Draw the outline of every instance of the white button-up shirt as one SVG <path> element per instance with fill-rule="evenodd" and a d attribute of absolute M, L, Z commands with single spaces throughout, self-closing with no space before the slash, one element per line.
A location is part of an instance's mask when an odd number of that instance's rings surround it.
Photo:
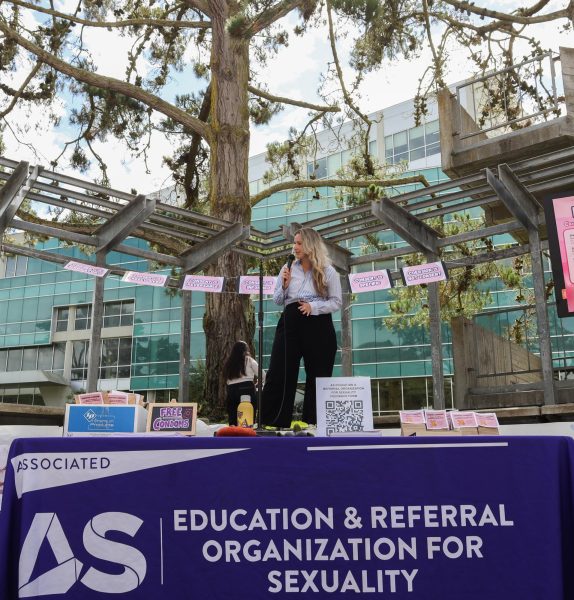
<path fill-rule="evenodd" d="M 281 272 L 277 279 L 273 299 L 276 304 L 286 306 L 300 300 L 309 303 L 311 307 L 311 315 L 318 315 L 332 313 L 338 311 L 342 305 L 342 295 L 340 279 L 335 269 L 330 265 L 326 267 L 325 272 L 327 288 L 327 297 L 320 296 L 315 287 L 311 270 L 304 272 L 299 260 L 292 263 L 291 272 L 291 280 L 286 290 L 282 289 L 283 280 Z"/>

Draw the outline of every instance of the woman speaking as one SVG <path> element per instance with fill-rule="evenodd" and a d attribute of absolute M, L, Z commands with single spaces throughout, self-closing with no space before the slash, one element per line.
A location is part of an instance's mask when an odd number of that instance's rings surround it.
<path fill-rule="evenodd" d="M 277 326 L 268 370 L 262 398 L 262 424 L 280 427 L 290 427 L 296 391 L 300 361 L 303 357 L 306 377 L 302 420 L 316 425 L 316 377 L 331 377 L 337 348 L 336 336 L 331 314 L 340 309 L 342 302 L 340 278 L 328 261 L 326 248 L 319 234 L 312 229 L 302 228 L 295 233 L 293 251 L 295 261 L 290 260 L 282 269 L 278 277 L 274 293 L 274 302 L 285 307 Z"/>

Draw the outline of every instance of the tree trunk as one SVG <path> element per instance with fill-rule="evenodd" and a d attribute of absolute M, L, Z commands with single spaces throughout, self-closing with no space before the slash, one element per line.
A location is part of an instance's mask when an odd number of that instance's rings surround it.
<path fill-rule="evenodd" d="M 211 59 L 212 87 L 211 117 L 212 121 L 210 194 L 212 215 L 234 222 L 250 223 L 251 213 L 248 180 L 249 132 L 248 95 L 247 89 L 249 74 L 249 40 L 230 36 L 226 29 L 229 8 L 226 0 L 214 0 L 209 4 L 212 11 L 213 42 Z M 206 338 L 206 381 L 205 398 L 211 417 L 220 418 L 225 414 L 225 383 L 222 373 L 222 366 L 233 343 L 238 340 L 245 340 L 251 347 L 255 326 L 254 315 L 249 297 L 228 292 L 236 290 L 236 286 L 231 286 L 239 276 L 245 274 L 245 258 L 235 253 L 226 252 L 209 269 L 210 274 L 223 275 L 228 279 L 227 294 L 206 294 L 206 312 L 204 318 L 204 330 Z"/>

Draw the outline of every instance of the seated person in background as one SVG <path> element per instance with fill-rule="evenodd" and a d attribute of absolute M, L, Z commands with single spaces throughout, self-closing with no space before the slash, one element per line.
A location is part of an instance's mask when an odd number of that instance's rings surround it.
<path fill-rule="evenodd" d="M 258 363 L 251 357 L 247 343 L 243 341 L 237 341 L 233 346 L 223 369 L 224 375 L 227 381 L 227 408 L 229 425 L 233 426 L 237 425 L 237 409 L 242 395 L 249 395 L 254 406 L 256 402 L 256 395 L 255 382 L 257 378 L 258 370 Z"/>

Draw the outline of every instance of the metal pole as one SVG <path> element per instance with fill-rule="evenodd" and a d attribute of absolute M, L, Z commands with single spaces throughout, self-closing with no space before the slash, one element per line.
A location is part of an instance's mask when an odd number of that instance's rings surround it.
<path fill-rule="evenodd" d="M 440 410 L 445 409 L 444 383 L 442 349 L 442 342 L 440 316 L 439 287 L 439 282 L 428 284 L 428 295 L 430 326 L 431 357 L 433 380 L 433 408 Z"/>
<path fill-rule="evenodd" d="M 190 354 L 191 324 L 192 291 L 182 290 L 181 315 L 180 348 L 179 373 L 179 402 L 189 402 Z"/>
<path fill-rule="evenodd" d="M 341 323 L 341 341 L 342 345 L 341 354 L 341 363 L 343 376 L 348 377 L 352 376 L 353 369 L 352 362 L 352 342 L 351 319 L 351 302 L 350 304 L 351 293 L 349 286 L 348 276 L 341 277 L 344 291 L 342 294 Z"/>
<path fill-rule="evenodd" d="M 263 299 L 263 264 L 260 260 L 259 273 L 259 301 L 258 324 L 258 371 L 257 394 L 257 407 L 256 422 L 258 423 L 258 427 L 261 427 L 262 392 L 263 382 L 262 383 L 263 369 L 262 365 L 263 357 L 263 324 L 264 320 Z"/>
<path fill-rule="evenodd" d="M 105 278 L 101 277 L 96 277 L 95 279 L 92 303 L 92 309 L 89 352 L 88 357 L 87 379 L 86 384 L 87 392 L 96 392 L 98 387 L 100 361 L 101 353 L 101 333 L 103 322 L 104 300 L 104 284 Z M 96 252 L 96 266 L 105 266 L 106 262 L 106 252 Z"/>
<path fill-rule="evenodd" d="M 544 404 L 548 405 L 552 405 L 556 404 L 553 376 L 552 351 L 551 348 L 549 324 L 545 292 L 544 271 L 541 257 L 540 240 L 539 234 L 537 229 L 529 229 L 529 241 L 531 252 L 533 283 L 536 307 L 537 321 L 537 330 L 539 338 L 540 356 L 542 367 L 544 394 Z"/>

